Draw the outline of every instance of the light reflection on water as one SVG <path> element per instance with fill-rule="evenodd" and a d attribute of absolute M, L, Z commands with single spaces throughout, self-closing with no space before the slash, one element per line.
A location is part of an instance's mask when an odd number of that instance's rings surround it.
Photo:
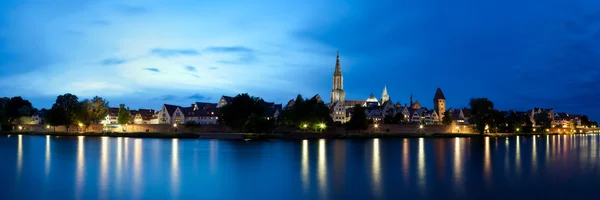
<path fill-rule="evenodd" d="M 71 138 L 20 136 L 0 139 L 0 142 L 11 143 L 13 148 L 6 148 L 0 154 L 5 159 L 17 162 L 1 172 L 5 185 L 15 185 L 13 189 L 0 189 L 10 199 L 42 199 L 47 195 L 54 195 L 55 199 L 177 199 L 181 198 L 228 199 L 253 199 L 275 195 L 275 199 L 389 199 L 448 198 L 469 199 L 478 191 L 486 191 L 485 195 L 511 195 L 509 191 L 535 183 L 536 187 L 527 190 L 517 190 L 528 195 L 551 195 L 558 191 L 569 192 L 556 188 L 583 187 L 600 184 L 599 159 L 598 136 L 561 136 L 538 137 L 485 138 L 417 139 L 319 140 L 249 142 L 217 140 L 154 139 L 75 137 Z M 34 193 L 24 191 L 31 187 L 42 188 Z M 536 191 L 537 187 L 544 188 L 544 192 Z M 57 189 L 64 192 L 54 193 Z"/>

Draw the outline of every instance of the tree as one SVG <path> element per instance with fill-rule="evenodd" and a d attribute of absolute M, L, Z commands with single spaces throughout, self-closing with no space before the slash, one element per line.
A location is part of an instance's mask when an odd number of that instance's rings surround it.
<path fill-rule="evenodd" d="M 256 133 L 270 133 L 272 122 L 265 122 L 265 102 L 260 98 L 251 96 L 245 93 L 238 95 L 232 99 L 232 102 L 220 108 L 220 112 L 219 123 L 230 127 L 235 130 Z"/>
<path fill-rule="evenodd" d="M 452 115 L 450 111 L 446 111 L 445 110 L 444 115 L 442 119 L 442 123 L 445 125 L 451 125 L 453 122 Z"/>
<path fill-rule="evenodd" d="M 346 125 L 347 125 L 347 129 L 354 130 L 364 130 L 368 129 L 368 122 L 365 110 L 362 106 L 358 105 L 355 105 L 353 110 L 353 114 L 350 120 Z"/>
<path fill-rule="evenodd" d="M 400 123 L 404 121 L 405 119 L 403 118 L 405 118 L 404 114 L 400 113 L 396 113 L 398 114 L 394 115 L 394 117 L 393 121 L 396 123 Z"/>
<path fill-rule="evenodd" d="M 581 126 L 590 126 L 590 121 L 588 116 L 587 115 L 583 115 L 580 120 L 581 122 Z"/>
<path fill-rule="evenodd" d="M 20 119 L 21 117 L 26 116 L 30 116 L 32 115 L 34 110 L 31 103 L 27 100 L 22 99 L 22 97 L 18 96 L 12 98 L 6 102 L 5 113 L 9 124 L 21 124 Z"/>
<path fill-rule="evenodd" d="M 321 101 L 314 99 L 305 99 L 300 95 L 298 95 L 292 107 L 284 110 L 282 114 L 285 124 L 297 127 L 302 127 L 306 124 L 312 124 L 331 123 L 332 121 L 329 108 Z"/>
<path fill-rule="evenodd" d="M 550 128 L 551 124 L 551 120 L 548 112 L 544 111 L 545 112 L 536 113 L 534 116 L 534 120 L 536 124 L 536 125 L 540 126 L 541 129 L 542 127 L 542 132 L 545 133 L 545 129 L 546 129 Z"/>
<path fill-rule="evenodd" d="M 120 107 L 118 112 L 117 121 L 118 124 L 127 124 L 131 122 L 132 118 L 129 108 L 126 108 L 124 104 L 120 104 Z"/>
<path fill-rule="evenodd" d="M 469 119 L 470 123 L 475 125 L 480 134 L 484 134 L 486 126 L 490 121 L 490 117 L 494 108 L 493 102 L 486 98 L 472 98 L 470 101 L 471 112 L 471 116 Z"/>
<path fill-rule="evenodd" d="M 77 116 L 78 108 L 79 104 L 77 96 L 67 93 L 63 95 L 59 95 L 56 100 L 52 107 L 48 112 L 45 117 L 47 122 L 53 126 L 57 126 L 64 125 L 67 129 L 68 133 L 70 126 L 74 124 L 77 120 Z"/>
<path fill-rule="evenodd" d="M 505 116 L 501 111 L 495 110 L 491 110 L 490 114 L 490 118 L 488 123 L 490 128 L 494 130 L 496 132 L 505 132 L 507 127 L 507 121 Z"/>
<path fill-rule="evenodd" d="M 77 117 L 79 121 L 87 126 L 91 124 L 97 124 L 105 118 L 108 114 L 109 109 L 108 102 L 100 97 L 96 96 L 90 100 L 87 99 L 79 102 L 78 106 Z"/>

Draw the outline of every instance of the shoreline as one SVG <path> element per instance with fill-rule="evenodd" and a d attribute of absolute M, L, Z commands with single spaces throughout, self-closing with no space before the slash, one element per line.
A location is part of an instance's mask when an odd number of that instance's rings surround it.
<path fill-rule="evenodd" d="M 479 137 L 485 136 L 488 137 L 502 137 L 545 135 L 545 134 L 539 134 L 523 133 L 517 134 L 513 133 L 501 134 L 489 134 L 483 135 L 471 133 L 316 133 L 310 132 L 280 133 L 265 135 L 261 135 L 238 133 L 184 133 L 162 132 L 157 133 L 141 132 L 111 133 L 96 133 L 92 132 L 80 133 L 54 132 L 0 132 L 0 135 L 13 135 L 52 136 L 64 136 L 109 137 L 120 137 L 143 138 L 170 138 L 193 139 L 211 139 L 234 140 L 295 140 L 318 139 L 351 139 L 390 138 L 454 138 L 458 137 L 462 138 Z M 566 135 L 562 134 L 552 133 L 547 135 Z M 567 134 L 570 135 L 581 135 L 579 134 Z"/>

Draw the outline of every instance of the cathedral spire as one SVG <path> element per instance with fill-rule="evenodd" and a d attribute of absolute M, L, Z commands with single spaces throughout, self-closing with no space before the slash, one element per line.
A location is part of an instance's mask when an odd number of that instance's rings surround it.
<path fill-rule="evenodd" d="M 336 63 L 334 75 L 342 75 L 340 64 L 339 50 L 338 52 L 337 50 L 337 54 Z"/>
<path fill-rule="evenodd" d="M 389 100 L 389 96 L 387 91 L 387 87 L 388 86 L 384 85 L 384 89 L 383 90 L 381 99 L 381 103 L 384 103 Z"/>
<path fill-rule="evenodd" d="M 413 101 L 413 96 L 411 92 L 410 99 L 410 104 L 412 107 Z"/>

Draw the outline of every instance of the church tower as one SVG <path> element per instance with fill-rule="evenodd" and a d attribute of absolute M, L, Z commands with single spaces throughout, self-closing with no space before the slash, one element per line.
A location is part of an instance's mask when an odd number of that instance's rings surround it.
<path fill-rule="evenodd" d="M 446 100 L 442 91 L 440 88 L 437 88 L 433 101 L 434 101 L 434 108 L 440 118 L 440 120 L 443 119 L 444 115 L 446 111 Z"/>
<path fill-rule="evenodd" d="M 331 96 L 331 103 L 339 102 L 343 104 L 345 103 L 345 93 L 343 89 L 343 78 L 341 70 L 340 63 L 339 51 L 338 50 L 337 56 L 335 70 L 333 74 L 333 86 Z"/>
<path fill-rule="evenodd" d="M 386 85 L 384 85 L 384 87 L 381 98 L 381 104 L 386 103 L 384 102 L 389 101 L 389 96 L 388 94 Z"/>

